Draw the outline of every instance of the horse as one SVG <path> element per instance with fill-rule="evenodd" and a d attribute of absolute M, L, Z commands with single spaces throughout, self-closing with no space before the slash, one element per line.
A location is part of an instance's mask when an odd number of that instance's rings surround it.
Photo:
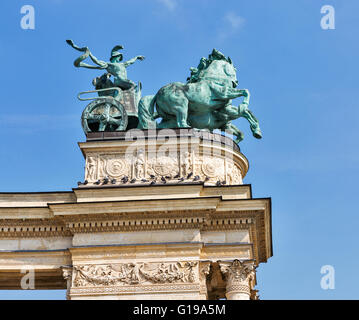
<path fill-rule="evenodd" d="M 161 88 L 155 95 L 145 96 L 141 98 L 138 107 L 138 111 L 139 123 L 138 128 L 142 129 L 155 128 L 188 128 L 205 129 L 211 131 L 218 129 L 233 134 L 236 138 L 238 144 L 243 138 L 243 134 L 231 121 L 241 117 L 247 118 L 254 137 L 260 139 L 262 136 L 258 120 L 248 108 L 250 97 L 250 92 L 246 89 L 237 89 L 238 81 L 236 75 L 236 70 L 230 58 L 225 58 L 225 56 L 217 50 L 213 49 L 212 53 L 199 70 L 192 68 L 197 71 L 196 76 L 192 81 L 191 77 L 186 84 L 179 82 L 171 83 Z M 232 105 L 232 100 L 243 96 L 243 102 L 237 107 Z M 162 118 L 160 123 L 155 122 L 157 118 Z"/>

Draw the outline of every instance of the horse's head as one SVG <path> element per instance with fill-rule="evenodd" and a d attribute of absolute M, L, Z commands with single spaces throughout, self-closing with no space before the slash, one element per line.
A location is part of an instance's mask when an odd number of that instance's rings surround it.
<path fill-rule="evenodd" d="M 199 79 L 215 81 L 215 82 L 225 84 L 223 85 L 229 86 L 235 88 L 238 84 L 236 73 L 236 69 L 232 63 L 233 62 L 229 59 L 218 59 L 211 61 L 207 68 L 200 72 Z"/>

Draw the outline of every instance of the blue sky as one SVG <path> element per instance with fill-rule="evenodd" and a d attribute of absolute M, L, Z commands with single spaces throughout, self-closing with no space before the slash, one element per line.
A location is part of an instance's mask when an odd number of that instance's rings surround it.
<path fill-rule="evenodd" d="M 253 197 L 272 197 L 273 247 L 275 256 L 258 268 L 258 287 L 262 299 L 358 299 L 358 225 L 357 188 L 359 157 L 358 102 L 359 4 L 357 0 L 336 1 L 332 0 L 251 0 L 218 1 L 214 0 L 138 0 L 134 1 L 96 0 L 7 0 L 0 3 L 0 57 L 1 65 L 0 142 L 1 192 L 71 190 L 83 176 L 84 161 L 76 142 L 85 140 L 80 123 L 80 116 L 85 105 L 76 100 L 77 93 L 91 88 L 91 79 L 100 72 L 74 68 L 72 63 L 77 54 L 64 40 L 70 38 L 80 45 L 87 45 L 98 58 L 108 59 L 111 48 L 118 43 L 124 45 L 125 59 L 140 54 L 147 57 L 128 68 L 129 78 L 143 83 L 143 95 L 152 94 L 167 83 L 186 80 L 191 66 L 197 66 L 199 59 L 215 48 L 230 56 L 238 70 L 239 87 L 249 89 L 251 93 L 250 108 L 259 119 L 263 135 L 263 140 L 254 140 L 245 119 L 235 121 L 246 136 L 240 147 L 250 162 L 250 170 L 244 182 L 252 185 Z M 2 291 L 0 298 L 64 298 L 64 291 L 12 292 Z M 323 290 L 320 286 L 320 267 L 330 264 L 335 268 L 335 290 Z M 22 30 L 20 8 L 27 3 L 35 7 L 35 30 Z M 335 30 L 323 30 L 320 26 L 322 5 L 332 5 L 335 9 Z"/>

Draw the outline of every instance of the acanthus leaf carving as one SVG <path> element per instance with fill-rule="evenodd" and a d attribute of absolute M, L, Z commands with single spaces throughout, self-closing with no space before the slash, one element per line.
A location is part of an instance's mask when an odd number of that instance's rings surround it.
<path fill-rule="evenodd" d="M 245 288 L 245 291 L 249 291 L 255 277 L 255 270 L 256 268 L 253 261 L 245 261 L 243 262 L 236 259 L 232 262 L 219 262 L 220 269 L 222 273 L 225 277 L 227 282 L 227 292 L 241 288 Z"/>

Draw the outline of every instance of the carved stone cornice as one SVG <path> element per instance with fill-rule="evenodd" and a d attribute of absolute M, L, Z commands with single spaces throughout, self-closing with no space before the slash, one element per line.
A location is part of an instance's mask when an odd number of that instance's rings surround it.
<path fill-rule="evenodd" d="M 165 284 L 142 285 L 140 286 L 127 285 L 113 286 L 106 286 L 76 287 L 72 287 L 70 292 L 71 296 L 96 295 L 102 296 L 100 295 L 135 294 L 149 294 L 162 293 L 166 294 L 168 293 L 195 292 L 200 292 L 200 284 L 185 283 L 181 284 L 182 283 L 171 284 L 167 283 Z"/>
<path fill-rule="evenodd" d="M 204 224 L 203 222 L 203 218 L 188 218 L 158 217 L 153 219 L 138 219 L 128 220 L 120 219 L 116 220 L 112 219 L 105 219 L 94 221 L 87 221 L 86 223 L 76 222 L 72 222 L 67 224 L 68 229 L 73 233 L 108 232 L 114 232 L 118 231 L 123 232 L 148 231 L 157 230 L 193 229 L 198 229 L 202 231 L 206 231 L 237 230 L 248 229 L 249 225 L 244 220 L 238 219 L 213 219 Z"/>
<path fill-rule="evenodd" d="M 0 238 L 27 237 L 53 237 L 64 236 L 64 237 L 72 235 L 70 231 L 62 220 L 57 218 L 51 219 L 24 219 L 20 220 L 10 219 L 6 219 L 0 220 Z"/>
<path fill-rule="evenodd" d="M 121 215 L 87 216 L 78 216 L 40 220 L 42 219 L 16 220 L 0 220 L 0 238 L 23 237 L 29 238 L 34 237 L 46 237 L 71 236 L 76 233 L 116 232 L 130 232 L 160 230 L 191 229 L 198 229 L 201 231 L 212 231 L 248 229 L 253 222 L 253 219 L 245 217 L 235 217 L 235 215 L 226 215 L 218 217 L 214 214 L 205 214 L 199 215 L 194 213 L 190 214 L 180 213 L 174 215 L 164 214 L 152 214 L 145 217 L 138 215 L 125 217 Z"/>
<path fill-rule="evenodd" d="M 250 239 L 254 246 L 254 258 L 259 262 L 265 262 L 271 255 L 270 199 L 224 199 L 219 196 L 220 187 L 206 187 L 212 191 L 211 196 L 200 196 L 192 197 L 192 189 L 190 198 L 182 198 L 182 194 L 170 199 L 150 200 L 150 195 L 153 191 L 147 196 L 143 194 L 140 199 L 127 201 L 123 200 L 117 201 L 114 193 L 107 201 L 83 201 L 68 203 L 62 202 L 58 203 L 52 202 L 48 204 L 50 217 L 44 218 L 28 218 L 23 214 L 17 220 L 18 213 L 12 218 L 0 219 L 0 239 L 21 238 L 70 237 L 77 233 L 118 232 L 154 231 L 195 229 L 203 231 L 250 230 Z M 101 189 L 93 188 L 86 197 L 87 200 L 91 199 L 90 192 L 96 199 L 97 193 L 102 193 Z M 223 187 L 229 194 L 231 187 Z M 29 208 L 17 208 L 25 212 Z M 120 194 L 120 187 L 114 192 Z"/>

